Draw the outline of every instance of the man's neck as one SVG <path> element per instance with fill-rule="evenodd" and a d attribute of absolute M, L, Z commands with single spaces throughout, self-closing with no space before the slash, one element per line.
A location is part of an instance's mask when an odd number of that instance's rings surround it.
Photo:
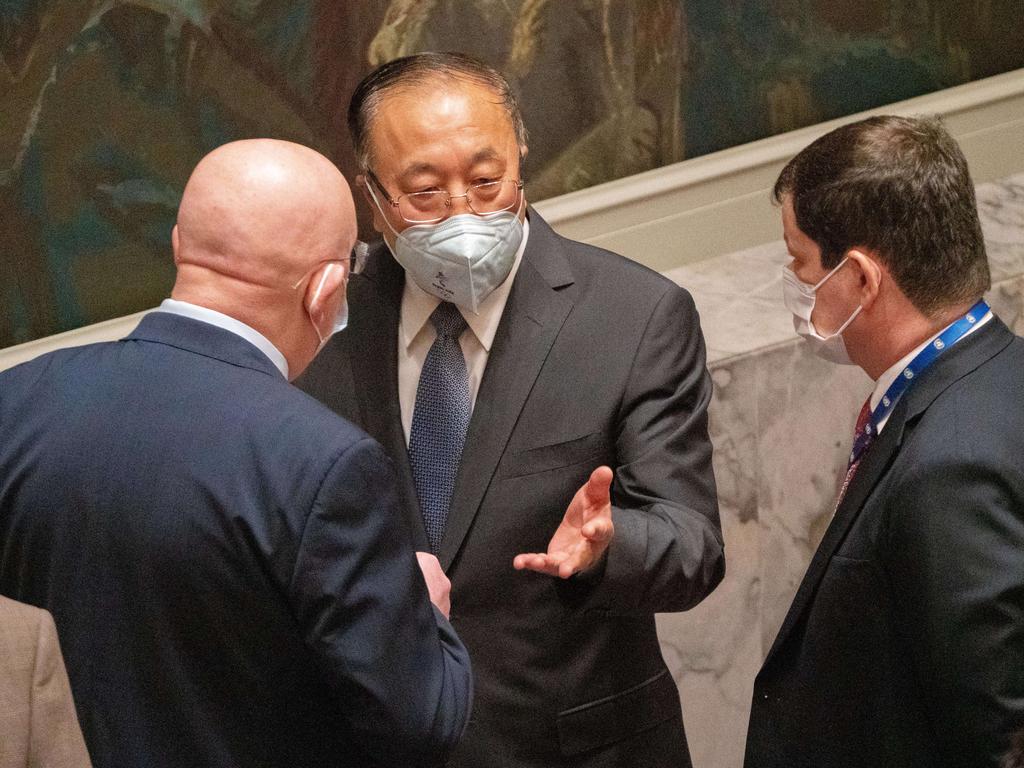
<path fill-rule="evenodd" d="M 861 366 L 869 376 L 876 381 L 887 370 L 913 350 L 923 344 L 966 313 L 975 302 L 971 302 L 949 308 L 934 316 L 927 316 L 915 310 L 907 313 L 904 317 L 886 322 L 878 337 L 877 354 Z"/>

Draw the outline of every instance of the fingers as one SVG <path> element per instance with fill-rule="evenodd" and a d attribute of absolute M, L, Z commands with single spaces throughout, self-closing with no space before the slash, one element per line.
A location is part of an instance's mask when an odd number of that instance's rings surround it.
<path fill-rule="evenodd" d="M 613 538 L 614 532 L 614 524 L 610 517 L 604 517 L 591 520 L 582 527 L 581 532 L 582 536 L 594 544 L 607 544 Z"/>
<path fill-rule="evenodd" d="M 573 565 L 568 554 L 564 552 L 553 553 L 555 554 L 535 553 L 518 554 L 513 561 L 513 565 L 516 570 L 528 570 L 552 576 L 558 576 L 562 578 L 568 578 L 573 572 Z M 568 572 L 565 576 L 561 576 L 561 569 L 563 565 L 568 567 Z"/>
<path fill-rule="evenodd" d="M 426 585 L 431 602 L 439 609 L 447 619 L 450 614 L 450 593 L 451 585 L 438 560 L 433 554 L 422 552 L 416 552 L 416 557 Z"/>

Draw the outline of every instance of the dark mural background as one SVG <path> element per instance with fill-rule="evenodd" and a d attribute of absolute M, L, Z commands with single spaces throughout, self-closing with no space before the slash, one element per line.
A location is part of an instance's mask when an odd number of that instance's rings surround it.
<path fill-rule="evenodd" d="M 168 238 L 188 170 L 210 149 L 232 139 L 271 135 L 305 143 L 326 152 L 351 178 L 354 169 L 343 119 L 349 93 L 371 66 L 420 49 L 459 49 L 478 56 L 506 72 L 519 92 L 531 138 L 526 174 L 530 199 L 537 200 L 861 110 L 1024 66 L 1024 26 L 1020 0 L 365 0 L 152 0 L 131 2 L 0 0 L 0 346 L 6 346 L 154 306 L 166 295 L 174 278 Z"/>

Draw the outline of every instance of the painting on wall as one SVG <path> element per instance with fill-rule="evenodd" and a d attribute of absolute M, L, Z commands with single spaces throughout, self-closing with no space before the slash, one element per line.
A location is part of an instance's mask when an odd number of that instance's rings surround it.
<path fill-rule="evenodd" d="M 420 50 L 462 50 L 503 70 L 518 92 L 531 139 L 525 175 L 529 199 L 539 200 L 872 107 L 1024 66 L 1024 23 L 1016 0 L 661 0 L 268 0 L 0 0 L 0 346 L 7 346 L 156 306 L 174 281 L 168 237 L 189 169 L 210 149 L 232 139 L 268 135 L 303 142 L 329 155 L 351 179 L 356 171 L 343 121 L 348 98 L 357 82 L 375 65 Z"/>

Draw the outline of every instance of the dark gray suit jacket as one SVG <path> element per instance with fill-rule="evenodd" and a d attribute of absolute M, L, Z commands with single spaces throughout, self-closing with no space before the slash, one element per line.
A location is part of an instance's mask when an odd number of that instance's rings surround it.
<path fill-rule="evenodd" d="M 471 677 L 465 650 L 444 619 L 431 609 L 407 530 L 397 508 L 391 464 L 375 441 L 290 385 L 264 354 L 239 336 L 206 323 L 157 311 L 123 341 L 55 352 L 0 374 L 0 592 L 53 612 L 88 746 L 96 768 L 204 768 L 434 765 L 446 756 L 468 717 Z"/>
<path fill-rule="evenodd" d="M 697 315 L 690 295 L 663 277 L 622 257 L 558 237 L 536 213 L 530 210 L 530 236 L 491 350 L 476 402 L 439 557 L 453 583 L 453 622 L 470 651 L 476 678 L 475 714 L 453 763 L 460 766 L 611 766 L 615 765 L 678 766 L 689 764 L 677 690 L 661 657 L 653 613 L 682 610 L 697 604 L 722 579 L 724 563 L 706 415 L 712 389 Z M 396 462 L 405 504 L 423 549 L 427 547 L 408 462 L 397 391 L 398 327 L 404 272 L 380 245 L 364 275 L 353 277 L 349 289 L 351 327 L 337 336 L 298 384 L 378 439 Z M 574 493 L 600 464 L 612 465 L 615 537 L 601 572 L 565 582 L 511 568 L 519 552 L 544 551 Z"/>
<path fill-rule="evenodd" d="M 1009 745 L 1010 732 L 1024 724 L 1024 344 L 997 318 L 947 351 L 921 375 L 899 402 L 877 441 L 869 447 L 815 555 L 755 684 L 747 745 L 746 768 L 880 768 L 993 768 Z"/>

